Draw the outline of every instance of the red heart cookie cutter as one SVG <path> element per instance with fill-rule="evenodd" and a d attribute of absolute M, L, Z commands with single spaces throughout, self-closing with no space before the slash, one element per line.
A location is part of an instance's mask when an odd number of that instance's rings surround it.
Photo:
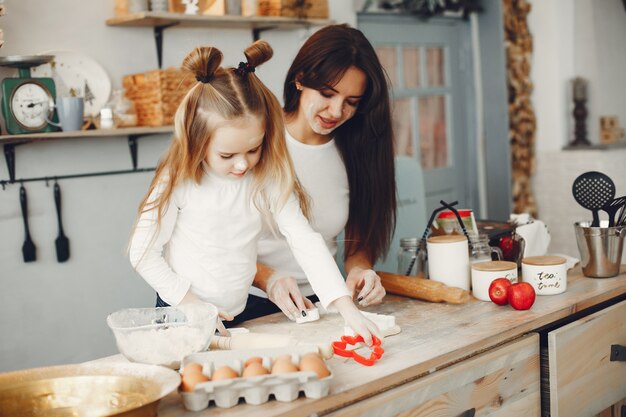
<path fill-rule="evenodd" d="M 336 355 L 348 358 L 352 358 L 357 362 L 367 366 L 371 366 L 382 357 L 384 350 L 381 346 L 381 341 L 374 336 L 372 337 L 373 345 L 371 353 L 369 358 L 365 358 L 352 349 L 347 349 L 348 344 L 354 346 L 355 344 L 365 342 L 361 335 L 355 336 L 342 336 L 340 341 L 336 341 L 332 342 L 333 351 Z"/>

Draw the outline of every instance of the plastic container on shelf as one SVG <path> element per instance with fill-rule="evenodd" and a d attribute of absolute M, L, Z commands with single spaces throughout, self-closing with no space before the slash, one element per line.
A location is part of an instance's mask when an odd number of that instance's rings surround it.
<path fill-rule="evenodd" d="M 440 212 L 436 218 L 432 228 L 433 235 L 450 234 L 458 234 L 462 235 L 464 234 L 456 216 L 451 210 L 445 210 Z M 462 221 L 465 228 L 468 233 L 477 231 L 472 211 L 471 209 L 458 209 L 457 211 Z"/>

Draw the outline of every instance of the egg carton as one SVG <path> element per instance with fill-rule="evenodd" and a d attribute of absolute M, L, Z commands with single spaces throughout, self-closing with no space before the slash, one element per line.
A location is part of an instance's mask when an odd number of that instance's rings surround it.
<path fill-rule="evenodd" d="M 320 380 L 316 373 L 310 371 L 304 372 L 300 371 L 281 374 L 271 374 L 204 382 L 197 384 L 193 392 L 181 392 L 184 407 L 191 411 L 199 411 L 209 407 L 211 400 L 219 408 L 229 408 L 238 404 L 242 397 L 247 404 L 257 405 L 266 403 L 272 394 L 277 401 L 290 402 L 298 398 L 301 391 L 307 398 L 318 399 L 328 395 L 333 374 L 329 367 L 330 375 Z M 194 362 L 202 364 L 204 375 L 208 376 L 212 375 L 214 370 L 222 366 L 230 366 L 241 376 L 246 360 L 253 357 L 261 357 L 263 366 L 270 371 L 274 359 L 284 355 L 291 355 L 292 363 L 299 364 L 302 355 L 312 352 L 318 352 L 318 347 L 314 345 L 298 345 L 281 348 L 211 351 L 197 353 L 186 356 L 183 360 L 180 370 L 181 374 L 186 364 Z"/>

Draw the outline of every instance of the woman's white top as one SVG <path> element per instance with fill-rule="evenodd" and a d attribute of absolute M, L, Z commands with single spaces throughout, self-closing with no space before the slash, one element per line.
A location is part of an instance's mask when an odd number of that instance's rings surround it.
<path fill-rule="evenodd" d="M 310 223 L 313 229 L 321 234 L 330 252 L 335 256 L 337 249 L 336 237 L 344 230 L 348 218 L 349 202 L 349 187 L 346 169 L 334 139 L 322 145 L 311 145 L 300 143 L 286 131 L 287 146 L 292 159 L 298 179 L 309 196 L 311 209 Z M 287 241 L 281 236 L 276 237 L 266 231 L 259 242 L 258 260 L 284 276 L 290 276 L 295 278 L 303 295 L 310 295 L 314 293 L 321 297 L 310 279 L 300 266 L 290 250 Z M 253 287 L 250 293 L 263 296 L 264 292 Z"/>
<path fill-rule="evenodd" d="M 251 173 L 240 179 L 230 179 L 206 172 L 199 185 L 188 180 L 174 189 L 159 227 L 156 222 L 157 214 L 155 209 L 141 214 L 131 240 L 129 260 L 143 278 L 157 291 L 162 299 L 172 306 L 179 304 L 189 289 L 202 300 L 216 305 L 218 309 L 236 315 L 244 310 L 249 289 L 256 273 L 257 245 L 263 226 L 262 214 L 254 205 L 250 196 L 252 180 Z M 312 229 L 301 211 L 297 200 L 293 195 L 281 210 L 276 211 L 274 193 L 270 198 L 270 210 L 279 230 L 285 237 L 297 261 L 302 267 L 325 307 L 340 296 L 350 295 L 341 275 L 321 236 Z M 162 186 L 156 188 L 150 197 L 149 202 L 164 190 Z"/>

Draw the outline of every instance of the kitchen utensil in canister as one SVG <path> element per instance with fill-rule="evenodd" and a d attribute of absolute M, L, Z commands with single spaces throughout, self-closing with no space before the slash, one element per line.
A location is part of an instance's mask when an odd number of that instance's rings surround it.
<path fill-rule="evenodd" d="M 537 295 L 551 295 L 563 293 L 567 288 L 567 268 L 565 258 L 558 256 L 533 256 L 522 259 L 522 280 L 531 284 Z"/>
<path fill-rule="evenodd" d="M 622 196 L 614 199 L 601 208 L 608 214 L 609 227 L 614 227 L 616 224 L 616 215 L 619 210 L 626 205 L 626 196 Z"/>
<path fill-rule="evenodd" d="M 624 239 L 626 235 L 626 226 L 612 227 L 592 227 L 589 221 L 577 222 L 574 224 L 577 243 L 581 258 L 581 265 L 584 276 L 596 278 L 610 278 L 618 275 L 620 269 Z"/>
<path fill-rule="evenodd" d="M 515 262 L 505 261 L 488 261 L 484 262 L 472 263 L 471 268 L 472 295 L 476 298 L 483 301 L 491 301 L 489 295 L 489 286 L 491 285 L 492 281 L 498 278 L 506 278 L 513 283 L 518 282 L 517 265 Z"/>
<path fill-rule="evenodd" d="M 592 211 L 593 216 L 593 220 L 591 227 L 599 227 L 599 218 L 598 211 L 614 199 L 616 190 L 613 181 L 606 175 L 602 173 L 594 171 L 589 171 L 578 176 L 573 183 L 572 188 L 572 192 L 575 199 L 582 207 Z"/>
<path fill-rule="evenodd" d="M 626 226 L 626 204 L 624 204 L 620 209 L 618 213 L 617 214 L 617 218 L 615 224 L 617 226 Z"/>
<path fill-rule="evenodd" d="M 29 229 L 28 216 L 28 211 L 26 191 L 22 184 L 20 187 L 20 201 L 23 220 L 24 224 L 25 234 L 25 240 L 22 247 L 22 250 L 24 262 L 31 262 L 36 260 L 36 247 L 31 237 Z"/>
<path fill-rule="evenodd" d="M 466 290 L 470 290 L 468 240 L 464 235 L 448 235 L 434 236 L 427 239 L 427 249 L 429 264 L 429 276 L 431 280 L 443 283 L 448 286 L 461 288 Z"/>
<path fill-rule="evenodd" d="M 61 197 L 59 184 L 55 182 L 54 187 L 54 197 L 57 216 L 59 230 L 59 234 L 55 241 L 56 253 L 58 262 L 64 262 L 68 260 L 70 255 L 69 240 L 65 235 L 63 229 L 61 214 Z"/>

